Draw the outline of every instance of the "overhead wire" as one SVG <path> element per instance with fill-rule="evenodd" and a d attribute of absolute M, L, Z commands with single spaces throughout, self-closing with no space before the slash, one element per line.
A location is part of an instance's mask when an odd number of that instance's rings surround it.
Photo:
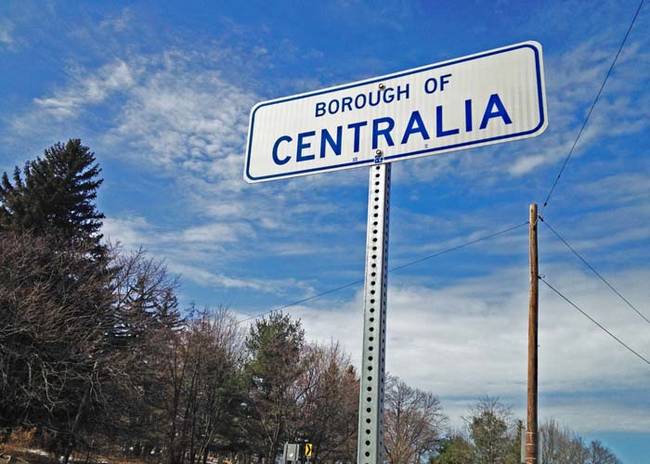
<path fill-rule="evenodd" d="M 510 232 L 528 224 L 530 222 L 526 221 L 479 237 L 465 242 L 413 260 L 405 263 L 401 265 L 389 268 L 389 272 L 399 271 L 403 269 L 437 257 L 472 245 Z M 354 286 L 363 283 L 365 279 L 358 279 L 348 283 L 324 291 L 274 308 L 237 321 L 237 324 L 239 324 L 262 317 L 268 314 L 284 310 L 306 302 L 315 300 L 322 297 Z"/>
<path fill-rule="evenodd" d="M 637 8 L 630 24 L 606 74 L 598 91 L 588 111 L 580 129 L 551 187 L 545 198 L 542 208 L 547 206 L 554 191 L 571 158 L 580 139 L 599 100 L 607 82 L 612 72 L 625 45 L 642 8 L 645 0 L 641 0 Z"/>
<path fill-rule="evenodd" d="M 650 325 L 650 319 L 647 317 L 637 308 L 618 290 L 591 264 L 552 226 L 541 216 L 539 216 L 540 221 L 576 256 L 589 269 L 604 283 L 609 287 L 611 291 L 617 295 L 621 300 L 625 302 L 627 306 L 642 318 L 646 322 Z"/>
<path fill-rule="evenodd" d="M 542 275 L 537 277 L 550 289 L 575 309 L 578 311 L 612 338 L 618 343 L 640 359 L 646 364 L 650 365 L 650 360 L 643 356 L 624 342 L 601 323 L 596 320 L 556 288 L 549 283 Z"/>

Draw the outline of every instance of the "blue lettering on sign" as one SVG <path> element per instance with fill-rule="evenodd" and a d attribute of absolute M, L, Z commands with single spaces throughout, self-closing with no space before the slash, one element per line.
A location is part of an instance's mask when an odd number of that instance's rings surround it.
<path fill-rule="evenodd" d="M 437 78 L 434 77 L 430 78 L 425 81 L 424 88 L 425 92 L 429 94 L 434 93 L 437 89 L 438 83 Z"/>
<path fill-rule="evenodd" d="M 447 79 L 453 75 L 451 74 L 445 74 L 440 77 L 440 88 L 441 92 L 445 90 L 444 89 L 445 85 L 449 83 L 449 79 Z"/>
<path fill-rule="evenodd" d="M 299 162 L 311 160 L 315 158 L 315 154 L 309 154 L 303 155 L 303 150 L 311 147 L 311 143 L 304 140 L 308 137 L 311 137 L 315 135 L 315 131 L 309 131 L 307 132 L 299 133 L 297 139 L 297 148 L 296 161 Z"/>
<path fill-rule="evenodd" d="M 458 134 L 460 129 L 452 129 L 445 131 L 443 128 L 443 107 L 439 104 L 436 108 L 436 136 L 441 137 Z"/>
<path fill-rule="evenodd" d="M 474 131 L 473 99 L 465 99 L 463 107 L 464 111 L 464 120 L 456 121 L 460 127 L 445 127 L 443 104 L 435 106 L 435 121 L 425 121 L 419 109 L 412 111 L 405 125 L 388 116 L 375 118 L 369 121 L 360 121 L 351 123 L 346 126 L 336 126 L 335 130 L 324 128 L 296 134 L 295 149 L 295 161 L 300 163 L 320 158 L 325 158 L 329 155 L 341 156 L 345 150 L 344 141 L 344 131 L 348 130 L 353 142 L 352 151 L 359 154 L 362 137 L 370 138 L 372 149 L 376 150 L 382 144 L 389 147 L 395 146 L 394 136 L 404 145 L 412 141 L 411 137 L 417 135 L 424 141 L 431 139 L 434 124 L 436 129 L 433 135 L 437 138 L 445 137 Z M 349 111 L 360 105 L 375 105 L 381 101 L 388 102 L 409 97 L 409 85 L 387 89 L 383 93 L 359 94 L 355 98 L 345 97 L 340 100 L 332 100 L 327 103 L 319 102 L 316 106 L 316 112 L 324 114 L 331 110 Z M 501 118 L 504 124 L 512 124 L 512 120 L 500 96 L 495 93 L 490 96 L 483 111 L 479 130 L 485 130 L 493 119 Z M 280 152 L 283 142 L 291 146 L 294 139 L 287 135 L 282 135 L 273 143 L 272 156 L 273 162 L 277 165 L 284 165 L 291 161 L 294 155 Z M 431 92 L 435 88 L 441 91 L 451 75 L 447 74 L 440 77 L 435 85 L 433 78 L 429 80 Z M 318 132 L 320 136 L 318 143 L 318 156 L 312 149 L 312 140 Z M 369 126 L 370 132 L 362 134 L 362 128 Z M 373 101 L 374 94 L 377 100 Z"/>
<path fill-rule="evenodd" d="M 444 91 L 445 85 L 449 83 L 449 79 L 453 74 L 445 74 L 438 78 L 432 77 L 426 80 L 424 84 L 424 89 L 425 93 L 430 94 L 435 93 L 439 87 L 440 92 Z"/>
<path fill-rule="evenodd" d="M 342 110 L 340 111 L 344 112 L 346 109 L 347 107 L 348 111 L 351 111 L 352 109 L 352 97 L 344 97 L 342 100 Z"/>
<path fill-rule="evenodd" d="M 466 132 L 471 132 L 473 127 L 472 114 L 472 101 L 471 99 L 467 99 L 466 101 L 465 99 L 465 126 Z"/>
<path fill-rule="evenodd" d="M 384 117 L 373 120 L 372 141 L 372 149 L 376 149 L 378 146 L 378 140 L 380 135 L 384 136 L 386 141 L 389 146 L 395 145 L 391 136 L 390 132 L 394 127 L 395 123 L 393 119 L 389 117 Z M 379 125 L 386 123 L 387 127 L 379 129 Z"/>
<path fill-rule="evenodd" d="M 370 93 L 368 102 L 370 106 L 377 106 L 380 102 L 380 100 L 381 96 L 379 92 L 373 92 L 375 93 Z M 364 105 L 356 105 L 357 109 L 362 109 L 365 104 L 364 102 Z M 360 95 L 356 97 L 358 98 L 362 96 L 364 97 L 363 99 L 365 103 L 365 94 L 360 94 Z M 373 103 L 373 95 L 377 96 L 376 97 L 376 99 Z"/>
<path fill-rule="evenodd" d="M 407 124 L 406 129 L 402 138 L 401 144 L 406 144 L 411 134 L 419 133 L 422 134 L 422 138 L 427 141 L 430 137 L 421 116 L 418 110 L 412 112 L 412 113 Z"/>
<path fill-rule="evenodd" d="M 326 144 L 330 146 L 331 150 L 337 155 L 341 155 L 342 143 L 342 137 L 343 127 L 339 125 L 336 130 L 336 140 L 334 140 L 327 129 L 322 129 L 321 133 L 320 156 L 321 158 L 325 158 L 326 154 Z"/>
<path fill-rule="evenodd" d="M 406 84 L 405 88 L 403 89 L 398 84 L 397 91 L 397 99 L 399 102 L 402 98 L 407 99 L 408 99 L 410 95 L 410 84 Z"/>
<path fill-rule="evenodd" d="M 393 87 L 360 93 L 354 96 L 347 96 L 340 98 L 335 98 L 326 102 L 320 101 L 315 104 L 315 117 L 320 117 L 329 114 L 334 115 L 334 114 L 347 112 L 355 110 L 360 110 L 367 106 L 376 106 L 382 102 L 388 104 L 410 98 L 410 82 L 403 85 L 399 85 L 395 88 Z"/>
<path fill-rule="evenodd" d="M 367 125 L 367 121 L 362 121 L 360 122 L 348 124 L 348 128 L 353 129 L 354 133 L 354 151 L 355 153 L 359 152 L 360 138 L 360 128 Z"/>
<path fill-rule="evenodd" d="M 283 165 L 287 163 L 292 157 L 288 155 L 281 160 L 278 156 L 278 148 L 281 142 L 291 142 L 292 138 L 288 136 L 282 136 L 277 139 L 273 146 L 272 155 L 273 161 L 278 165 Z"/>
<path fill-rule="evenodd" d="M 512 121 L 505 108 L 501 100 L 497 94 L 492 94 L 489 100 L 484 114 L 481 122 L 480 129 L 485 129 L 490 119 L 498 117 L 502 118 L 505 124 L 511 124 Z M 495 107 L 497 111 L 493 111 L 493 107 Z"/>

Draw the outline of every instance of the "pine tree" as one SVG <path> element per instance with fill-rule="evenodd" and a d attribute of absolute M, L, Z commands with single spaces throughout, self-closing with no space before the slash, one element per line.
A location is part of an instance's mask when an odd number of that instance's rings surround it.
<path fill-rule="evenodd" d="M 290 316 L 281 312 L 274 312 L 265 318 L 258 319 L 251 328 L 245 343 L 250 358 L 246 367 L 246 374 L 250 383 L 249 400 L 249 407 L 252 413 L 248 426 L 249 435 L 254 446 L 259 454 L 265 456 L 268 462 L 274 462 L 281 443 L 289 438 L 287 434 L 289 423 L 296 420 L 298 399 L 296 397 L 295 384 L 305 369 L 305 361 L 301 355 L 304 345 L 304 331 L 299 320 L 292 320 Z"/>
<path fill-rule="evenodd" d="M 48 233 L 58 236 L 67 244 L 94 244 L 94 254 L 98 257 L 106 253 L 105 247 L 101 245 L 102 234 L 100 232 L 104 215 L 97 210 L 95 203 L 97 190 L 103 181 L 100 177 L 101 170 L 96 161 L 94 153 L 78 139 L 70 139 L 66 144 L 58 143 L 45 150 L 43 157 L 26 163 L 21 174 L 20 169 L 16 167 L 13 174 L 13 183 L 5 171 L 0 181 L 0 231 L 28 231 L 37 236 Z"/>

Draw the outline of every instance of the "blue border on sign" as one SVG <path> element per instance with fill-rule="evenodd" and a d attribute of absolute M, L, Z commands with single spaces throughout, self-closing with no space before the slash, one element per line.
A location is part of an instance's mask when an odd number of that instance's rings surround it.
<path fill-rule="evenodd" d="M 265 176 L 255 177 L 250 174 L 250 158 L 251 154 L 255 114 L 260 108 L 299 99 L 330 93 L 373 83 L 406 76 L 468 61 L 508 52 L 522 48 L 529 48 L 533 50 L 535 58 L 540 123 L 534 128 L 526 131 L 467 142 L 391 155 L 383 157 L 383 162 L 394 160 L 410 156 L 458 148 L 488 142 L 518 137 L 535 133 L 545 124 L 544 102 L 539 49 L 528 42 L 518 45 L 456 60 L 446 62 L 395 74 L 383 76 L 373 79 L 320 91 L 313 92 L 259 104 L 253 111 L 251 115 L 251 129 L 249 134 L 246 164 L 246 178 L 256 181 L 280 178 L 329 170 L 333 168 L 342 168 L 351 166 L 376 165 L 373 159 L 364 160 L 334 165 L 295 171 Z"/>

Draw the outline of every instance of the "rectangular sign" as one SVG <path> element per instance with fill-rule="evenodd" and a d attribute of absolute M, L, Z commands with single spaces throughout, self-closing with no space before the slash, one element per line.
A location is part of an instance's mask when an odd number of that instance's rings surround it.
<path fill-rule="evenodd" d="M 538 136 L 548 127 L 541 44 L 530 41 L 443 62 L 325 89 L 258 103 L 251 111 L 244 174 L 245 181 L 253 183 L 408 159 Z"/>

